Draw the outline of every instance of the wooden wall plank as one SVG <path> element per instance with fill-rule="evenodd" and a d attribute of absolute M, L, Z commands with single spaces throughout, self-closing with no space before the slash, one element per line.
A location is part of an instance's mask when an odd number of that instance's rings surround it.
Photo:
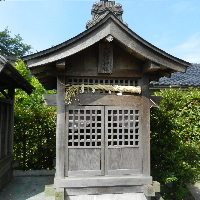
<path fill-rule="evenodd" d="M 9 89 L 8 93 L 11 98 L 13 101 L 11 105 L 10 106 L 10 122 L 9 127 L 10 131 L 9 138 L 9 142 L 8 153 L 12 153 L 11 154 L 13 153 L 13 148 L 14 132 L 14 101 L 15 95 L 14 97 L 15 91 L 15 89 L 13 88 L 11 89 Z"/>
<path fill-rule="evenodd" d="M 8 144 L 9 140 L 8 140 L 10 132 L 9 134 L 9 124 L 10 114 L 9 109 L 10 111 L 10 105 L 9 104 L 5 104 L 5 108 L 6 106 L 5 111 L 6 116 L 4 117 L 6 117 L 5 126 L 5 142 L 4 151 L 4 155 L 7 156 L 8 152 Z"/>
<path fill-rule="evenodd" d="M 87 170 L 100 170 L 101 168 L 101 149 L 87 149 L 81 148 L 83 149 L 69 149 L 69 171 Z"/>
<path fill-rule="evenodd" d="M 101 176 L 102 174 L 101 170 L 81 170 L 79 171 L 68 171 L 68 177 L 90 177 Z"/>
<path fill-rule="evenodd" d="M 109 148 L 108 151 L 108 170 L 126 169 L 138 169 L 141 165 L 139 162 L 139 148 L 128 148 L 122 147 L 124 148 Z"/>
<path fill-rule="evenodd" d="M 0 102 L 3 102 L 11 104 L 13 103 L 13 100 L 9 99 L 3 98 L 0 97 Z"/>
<path fill-rule="evenodd" d="M 97 77 L 95 76 L 101 77 L 114 78 L 118 77 L 125 78 L 138 78 L 142 77 L 142 73 L 140 71 L 133 69 L 113 69 L 113 73 L 111 74 L 98 74 L 98 72 L 96 68 L 91 69 L 87 69 L 81 70 L 75 69 L 72 67 L 64 71 L 57 72 L 57 75 L 64 75 L 72 77 L 74 76 L 75 77 L 79 76 L 80 77 Z M 56 75 L 50 71 L 49 74 L 54 75 Z"/>

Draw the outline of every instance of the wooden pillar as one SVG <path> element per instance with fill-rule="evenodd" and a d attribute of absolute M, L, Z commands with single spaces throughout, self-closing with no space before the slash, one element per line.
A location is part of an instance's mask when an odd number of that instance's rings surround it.
<path fill-rule="evenodd" d="M 144 75 L 142 78 L 142 116 L 142 144 L 143 170 L 143 175 L 146 176 L 150 176 L 150 113 L 149 94 L 149 79 L 148 77 Z"/>
<path fill-rule="evenodd" d="M 63 84 L 65 84 L 65 77 L 63 76 L 58 76 L 57 81 L 57 118 L 56 137 L 56 177 L 57 179 L 61 179 L 65 177 L 65 172 L 64 174 L 65 168 L 65 152 L 67 143 L 66 142 L 66 137 L 65 112 L 65 100 L 64 102 L 65 89 Z"/>

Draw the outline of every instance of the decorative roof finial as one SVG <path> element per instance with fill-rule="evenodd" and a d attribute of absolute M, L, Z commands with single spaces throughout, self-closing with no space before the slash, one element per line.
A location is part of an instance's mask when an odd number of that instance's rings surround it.
<path fill-rule="evenodd" d="M 92 20 L 89 20 L 86 25 L 87 30 L 88 29 L 95 25 L 97 23 L 102 19 L 110 12 L 112 12 L 117 18 L 123 22 L 122 17 L 123 12 L 122 5 L 118 3 L 115 4 L 115 1 L 101 0 L 99 1 L 101 2 L 95 2 L 93 5 L 91 12 L 92 16 Z M 125 22 L 124 24 L 128 26 Z"/>

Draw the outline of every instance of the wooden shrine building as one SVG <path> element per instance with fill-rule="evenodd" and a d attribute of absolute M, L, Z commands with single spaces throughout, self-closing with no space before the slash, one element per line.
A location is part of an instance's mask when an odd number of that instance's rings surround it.
<path fill-rule="evenodd" d="M 0 190 L 9 182 L 12 176 L 13 149 L 13 145 L 14 123 L 14 100 L 15 88 L 20 88 L 22 89 L 29 94 L 32 92 L 33 88 L 21 75 L 12 65 L 6 58 L 0 55 Z"/>
<path fill-rule="evenodd" d="M 45 97 L 49 105 L 57 105 L 56 161 L 56 173 L 54 183 L 59 199 L 68 199 L 72 200 L 79 199 L 149 199 L 152 194 L 148 194 L 148 185 L 152 185 L 152 178 L 150 174 L 150 111 L 149 82 L 163 76 L 167 76 L 176 71 L 185 72 L 186 68 L 191 64 L 172 56 L 150 44 L 132 31 L 122 20 L 122 6 L 112 1 L 101 1 L 93 4 L 92 11 L 92 20 L 88 21 L 86 26 L 87 30 L 71 39 L 63 43 L 46 50 L 27 56 L 23 58 L 32 73 L 36 76 L 46 89 L 57 89 L 56 99 L 52 96 Z"/>

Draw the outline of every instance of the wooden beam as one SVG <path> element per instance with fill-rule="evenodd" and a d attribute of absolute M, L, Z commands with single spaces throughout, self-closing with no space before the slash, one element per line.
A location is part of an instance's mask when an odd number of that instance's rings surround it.
<path fill-rule="evenodd" d="M 152 62 L 153 61 L 149 61 L 143 65 L 142 68 L 142 72 L 145 73 L 157 71 L 159 68 L 160 70 L 160 65 L 157 64 Z"/>
<path fill-rule="evenodd" d="M 56 98 L 56 94 L 43 94 L 43 97 L 46 105 L 49 106 L 57 106 Z"/>
<path fill-rule="evenodd" d="M 11 99 L 9 95 L 3 90 L 0 89 L 0 91 L 7 99 Z"/>
<path fill-rule="evenodd" d="M 169 73 L 164 71 L 160 71 L 159 73 L 161 77 L 166 77 L 168 78 L 172 75 Z"/>
<path fill-rule="evenodd" d="M 58 71 L 65 70 L 66 66 L 65 63 L 65 59 L 63 59 L 56 62 L 56 67 Z"/>
<path fill-rule="evenodd" d="M 110 105 L 123 106 L 125 101 L 127 106 L 137 106 L 141 105 L 141 98 L 140 96 L 128 95 L 116 96 L 118 95 L 99 94 L 78 94 L 78 96 L 74 98 L 73 99 L 72 105 L 79 105 L 80 102 L 83 105 L 102 106 L 100 105 Z M 57 106 L 56 98 L 56 94 L 45 94 L 43 95 L 45 103 L 48 106 Z M 68 105 L 66 102 L 65 105 Z"/>
<path fill-rule="evenodd" d="M 153 107 L 159 107 L 160 103 L 162 99 L 162 97 L 158 96 L 151 96 L 150 101 L 150 108 Z"/>
<path fill-rule="evenodd" d="M 32 73 L 35 74 L 42 73 L 40 72 L 45 72 L 46 67 L 44 66 L 39 66 L 41 67 L 36 67 L 32 69 L 31 70 Z"/>

